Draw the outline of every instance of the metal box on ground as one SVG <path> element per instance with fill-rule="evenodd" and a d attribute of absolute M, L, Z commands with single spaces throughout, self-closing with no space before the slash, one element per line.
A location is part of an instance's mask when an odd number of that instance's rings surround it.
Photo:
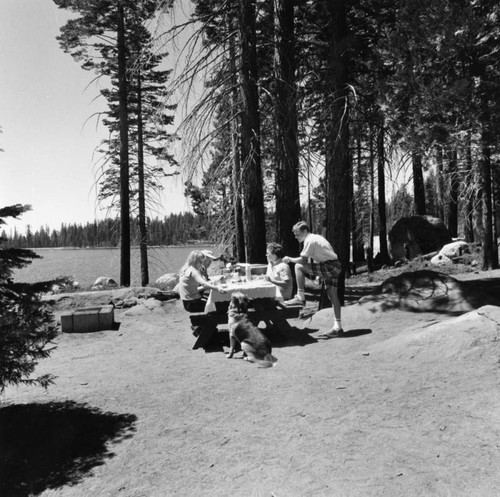
<path fill-rule="evenodd" d="M 81 308 L 71 312 L 66 312 L 61 315 L 61 323 L 62 331 L 68 333 L 84 333 L 104 330 L 113 328 L 114 320 L 114 311 L 112 305 L 104 305 L 106 306 Z"/>

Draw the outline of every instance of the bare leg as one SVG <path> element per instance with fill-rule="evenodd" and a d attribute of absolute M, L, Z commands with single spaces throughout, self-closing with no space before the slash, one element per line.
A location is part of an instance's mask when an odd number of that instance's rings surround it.
<path fill-rule="evenodd" d="M 334 312 L 335 319 L 341 320 L 341 305 L 337 290 L 337 288 L 329 285 L 327 285 L 326 290 L 330 301 L 331 301 Z"/>
<path fill-rule="evenodd" d="M 308 274 L 310 270 L 309 264 L 303 264 L 297 263 L 295 266 L 295 273 L 297 284 L 297 292 L 296 299 L 297 297 L 303 302 L 305 302 L 305 284 L 306 274 Z"/>
<path fill-rule="evenodd" d="M 334 326 L 331 330 L 337 330 L 342 329 L 341 324 L 341 305 L 340 300 L 338 294 L 337 288 L 327 284 L 326 288 L 327 294 L 332 304 L 334 315 L 335 322 Z"/>
<path fill-rule="evenodd" d="M 297 290 L 300 296 L 300 292 L 304 293 L 305 291 L 305 282 L 304 265 L 297 263 L 295 266 L 295 274 L 297 282 Z"/>

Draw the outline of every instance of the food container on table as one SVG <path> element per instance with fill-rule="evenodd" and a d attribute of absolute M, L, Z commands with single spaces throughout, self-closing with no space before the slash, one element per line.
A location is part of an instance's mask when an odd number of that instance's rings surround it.
<path fill-rule="evenodd" d="M 266 274 L 267 268 L 267 264 L 245 263 L 238 263 L 238 266 L 245 270 L 246 279 L 249 281 L 257 276 L 261 275 Z"/>

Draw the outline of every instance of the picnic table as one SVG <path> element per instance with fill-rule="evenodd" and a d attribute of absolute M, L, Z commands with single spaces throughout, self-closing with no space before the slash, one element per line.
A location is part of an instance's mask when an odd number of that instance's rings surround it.
<path fill-rule="evenodd" d="M 199 334 L 193 349 L 202 347 L 211 340 L 219 325 L 228 323 L 227 311 L 231 297 L 234 292 L 240 292 L 246 294 L 250 300 L 250 307 L 247 314 L 250 320 L 256 325 L 262 321 L 270 323 L 279 328 L 288 326 L 287 319 L 297 318 L 303 306 L 284 306 L 280 290 L 277 286 L 261 278 L 249 280 L 244 279 L 237 281 L 230 281 L 221 285 L 225 293 L 211 290 L 207 299 L 204 312 L 190 314 L 190 320 L 193 327 L 198 327 Z"/>
<path fill-rule="evenodd" d="M 230 281 L 219 286 L 224 290 L 225 294 L 218 291 L 211 290 L 207 299 L 207 302 L 205 306 L 205 313 L 217 312 L 216 302 L 230 302 L 232 293 L 239 292 L 246 294 L 249 299 L 274 299 L 277 301 L 283 301 L 283 297 L 279 288 L 270 282 L 262 278 L 256 278 L 249 281 L 244 278 L 237 281 Z"/>

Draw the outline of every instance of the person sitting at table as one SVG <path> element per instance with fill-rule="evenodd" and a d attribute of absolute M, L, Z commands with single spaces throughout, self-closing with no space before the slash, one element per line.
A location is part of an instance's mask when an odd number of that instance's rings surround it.
<path fill-rule="evenodd" d="M 203 277 L 207 280 L 209 280 L 208 269 L 213 261 L 219 260 L 219 258 L 213 255 L 213 252 L 209 250 L 201 250 L 202 254 L 204 255 L 204 259 L 203 264 L 200 269 L 200 272 Z"/>
<path fill-rule="evenodd" d="M 291 270 L 288 264 L 283 261 L 284 251 L 282 246 L 277 243 L 269 243 L 266 250 L 266 254 L 268 262 L 268 266 L 265 278 L 268 281 L 279 287 L 279 288 L 284 300 L 287 300 L 291 298 L 293 290 L 293 283 Z"/>
<path fill-rule="evenodd" d="M 182 267 L 179 274 L 179 293 L 185 309 L 189 312 L 204 312 L 206 300 L 201 293 L 204 289 L 214 290 L 225 294 L 224 290 L 211 283 L 202 275 L 201 271 L 204 266 L 205 256 L 200 250 L 194 250 L 189 254 L 185 263 Z"/>

